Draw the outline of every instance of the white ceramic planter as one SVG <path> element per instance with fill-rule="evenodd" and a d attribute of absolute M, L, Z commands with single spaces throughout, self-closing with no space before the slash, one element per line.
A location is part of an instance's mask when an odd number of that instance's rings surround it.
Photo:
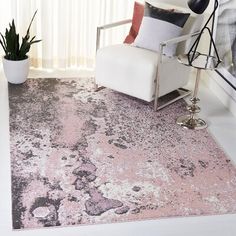
<path fill-rule="evenodd" d="M 5 75 L 8 81 L 9 82 L 13 84 L 20 84 L 25 82 L 28 76 L 29 70 L 29 58 L 22 60 L 18 61 L 14 61 L 8 60 L 3 57 L 3 66 Z"/>

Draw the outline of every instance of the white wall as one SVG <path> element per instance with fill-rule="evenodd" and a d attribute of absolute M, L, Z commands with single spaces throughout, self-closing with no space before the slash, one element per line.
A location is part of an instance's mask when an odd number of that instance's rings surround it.
<path fill-rule="evenodd" d="M 207 86 L 216 96 L 232 114 L 236 117 L 236 92 L 228 83 L 224 81 L 222 77 L 214 71 L 208 71 L 204 74 L 207 76 L 203 77 L 206 79 L 204 81 Z"/>

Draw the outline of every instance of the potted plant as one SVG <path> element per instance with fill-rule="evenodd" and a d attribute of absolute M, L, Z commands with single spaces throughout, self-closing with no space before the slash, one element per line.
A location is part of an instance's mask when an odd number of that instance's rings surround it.
<path fill-rule="evenodd" d="M 19 38 L 19 34 L 16 33 L 16 29 L 14 21 L 14 19 L 13 18 L 12 23 L 9 24 L 9 29 L 6 28 L 5 35 L 4 37 L 2 33 L 1 34 L 0 43 L 5 53 L 5 55 L 3 58 L 3 66 L 5 74 L 7 78 L 8 82 L 15 84 L 20 84 L 26 81 L 28 75 L 29 69 L 29 58 L 27 54 L 29 51 L 32 44 L 40 42 L 42 40 L 35 40 L 36 35 L 30 39 L 30 28 L 33 21 L 37 12 L 38 11 L 35 11 L 28 28 L 26 34 L 22 39 L 21 44 L 20 43 Z"/>

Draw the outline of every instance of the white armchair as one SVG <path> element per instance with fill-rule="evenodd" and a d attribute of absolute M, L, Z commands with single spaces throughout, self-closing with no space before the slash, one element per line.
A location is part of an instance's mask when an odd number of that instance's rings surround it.
<path fill-rule="evenodd" d="M 142 48 L 138 48 L 128 44 L 112 45 L 104 48 L 100 48 L 100 37 L 101 31 L 124 24 L 130 23 L 131 20 L 122 21 L 98 27 L 97 30 L 97 51 L 95 77 L 96 89 L 100 86 L 109 88 L 122 93 L 150 102 L 154 100 L 154 111 L 158 110 L 191 93 L 191 91 L 181 88 L 186 85 L 190 76 L 190 68 L 179 63 L 176 56 L 170 58 L 163 54 L 163 48 L 171 44 L 175 43 L 179 45 L 177 49 L 177 54 L 185 53 L 192 40 L 199 33 L 195 33 L 200 29 L 202 20 L 192 16 L 187 22 L 183 32 L 185 35 L 161 43 L 159 52 L 150 51 Z M 179 90 L 179 96 L 176 98 L 161 106 L 158 106 L 158 99 L 163 96 L 177 89 Z M 179 44 L 185 41 L 185 43 Z"/>

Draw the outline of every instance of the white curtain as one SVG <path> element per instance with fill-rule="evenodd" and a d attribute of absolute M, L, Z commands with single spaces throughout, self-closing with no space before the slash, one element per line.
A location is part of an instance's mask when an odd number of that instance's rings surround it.
<path fill-rule="evenodd" d="M 42 39 L 43 41 L 32 46 L 30 51 L 31 65 L 38 68 L 68 68 L 72 67 L 89 68 L 93 68 L 95 61 L 96 33 L 96 26 L 125 19 L 132 18 L 132 13 L 134 0 L 0 0 L 0 29 L 2 33 L 13 17 L 20 35 L 24 35 L 34 11 L 38 10 L 35 20 L 32 25 L 31 32 L 31 36 L 37 35 L 37 39 Z M 126 26 L 107 31 L 102 39 L 102 45 L 111 43 L 122 42 L 128 30 L 128 26 Z"/>

